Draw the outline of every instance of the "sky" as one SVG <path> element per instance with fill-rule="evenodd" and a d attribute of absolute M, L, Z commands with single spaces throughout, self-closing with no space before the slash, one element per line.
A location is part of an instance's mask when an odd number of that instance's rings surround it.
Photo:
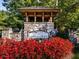
<path fill-rule="evenodd" d="M 6 9 L 3 5 L 2 7 L 3 0 L 0 0 L 0 10 L 6 10 Z"/>
<path fill-rule="evenodd" d="M 5 10 L 6 12 L 6 9 L 3 5 L 2 7 L 3 0 L 0 0 L 0 10 Z M 39 2 L 40 2 L 40 0 L 36 0 Z"/>

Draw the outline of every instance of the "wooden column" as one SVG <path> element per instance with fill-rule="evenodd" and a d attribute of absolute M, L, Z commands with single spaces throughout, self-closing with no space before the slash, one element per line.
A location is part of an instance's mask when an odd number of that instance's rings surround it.
<path fill-rule="evenodd" d="M 26 22 L 28 22 L 28 16 L 26 16 Z"/>
<path fill-rule="evenodd" d="M 52 17 L 50 17 L 50 22 L 52 22 Z"/>
<path fill-rule="evenodd" d="M 42 20 L 44 23 L 44 11 L 42 14 Z"/>
<path fill-rule="evenodd" d="M 52 17 L 53 15 L 51 11 L 50 22 L 52 22 Z"/>
<path fill-rule="evenodd" d="M 36 12 L 34 12 L 34 22 L 36 22 Z"/>
<path fill-rule="evenodd" d="M 26 17 L 26 22 L 28 22 L 28 17 L 27 13 L 25 13 Z"/>

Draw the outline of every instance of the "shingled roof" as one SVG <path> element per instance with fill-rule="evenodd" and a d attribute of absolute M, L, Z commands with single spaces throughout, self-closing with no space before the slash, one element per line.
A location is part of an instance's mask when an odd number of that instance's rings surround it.
<path fill-rule="evenodd" d="M 59 9 L 57 8 L 53 8 L 40 6 L 33 6 L 31 7 L 27 7 L 19 8 L 19 11 L 23 13 L 28 12 L 59 12 Z"/>
<path fill-rule="evenodd" d="M 21 9 L 58 9 L 56 8 L 52 8 L 48 7 L 38 6 L 30 6 L 32 7 L 28 7 L 18 8 Z"/>

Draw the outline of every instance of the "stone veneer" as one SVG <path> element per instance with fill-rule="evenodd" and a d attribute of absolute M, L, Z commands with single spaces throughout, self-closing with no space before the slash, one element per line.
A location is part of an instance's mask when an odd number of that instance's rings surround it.
<path fill-rule="evenodd" d="M 24 38 L 28 38 L 29 31 L 30 32 L 39 30 L 40 31 L 44 31 L 49 32 L 54 29 L 54 23 L 52 22 L 25 22 L 24 25 Z"/>

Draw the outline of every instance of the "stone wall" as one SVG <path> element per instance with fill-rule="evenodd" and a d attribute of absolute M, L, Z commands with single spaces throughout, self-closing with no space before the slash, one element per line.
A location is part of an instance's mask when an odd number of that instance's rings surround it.
<path fill-rule="evenodd" d="M 24 38 L 28 38 L 28 33 L 30 32 L 39 30 L 40 31 L 44 31 L 49 32 L 54 29 L 54 23 L 52 22 L 25 22 L 24 25 Z"/>
<path fill-rule="evenodd" d="M 14 32 L 13 33 L 12 28 L 5 28 L 7 29 L 3 29 L 2 32 L 2 38 L 7 38 L 12 39 L 21 40 L 21 32 L 23 31 L 18 32 Z"/>
<path fill-rule="evenodd" d="M 33 31 L 39 31 L 48 32 L 48 33 L 54 29 L 54 23 L 52 22 L 25 22 L 24 25 L 24 39 L 28 38 L 28 34 Z M 5 28 L 2 32 L 2 36 L 3 38 L 7 38 L 14 39 L 21 40 L 22 36 L 20 35 L 22 35 L 22 31 L 18 32 L 14 32 L 13 33 L 12 28 L 7 28 L 6 30 Z"/>
<path fill-rule="evenodd" d="M 2 38 L 9 38 L 9 28 L 5 28 L 7 29 L 3 29 L 2 32 Z"/>

